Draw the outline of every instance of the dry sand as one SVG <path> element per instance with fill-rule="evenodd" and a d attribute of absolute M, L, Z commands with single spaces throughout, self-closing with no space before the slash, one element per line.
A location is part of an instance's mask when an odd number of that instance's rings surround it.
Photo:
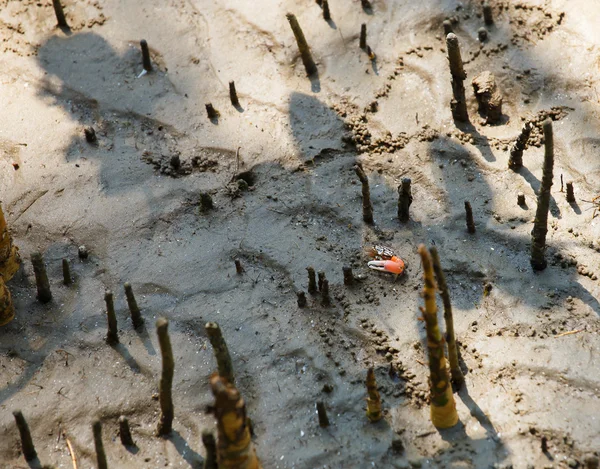
<path fill-rule="evenodd" d="M 216 320 L 223 330 L 256 433 L 257 450 L 265 468 L 368 468 L 372 467 L 541 468 L 576 467 L 600 447 L 600 285 L 600 223 L 588 201 L 600 194 L 600 3 L 596 0 L 493 0 L 495 23 L 484 46 L 476 38 L 483 24 L 480 1 L 372 0 L 373 10 L 365 13 L 359 1 L 330 0 L 332 21 L 327 23 L 315 1 L 218 0 L 64 1 L 71 31 L 58 30 L 50 0 L 0 0 L 0 201 L 25 262 L 11 283 L 17 319 L 0 330 L 0 467 L 25 467 L 11 411 L 21 408 L 30 425 L 41 463 L 71 469 L 64 431 L 84 468 L 96 467 L 90 422 L 101 418 L 110 468 L 202 467 L 201 430 L 214 428 L 208 379 L 216 366 L 203 324 Z M 429 421 L 423 323 L 418 321 L 422 278 L 416 247 L 420 242 L 437 245 L 450 286 L 467 385 L 456 397 L 460 423 L 452 430 L 436 431 Z M 529 244 L 543 157 L 540 131 L 536 128 L 519 174 L 506 169 L 510 147 L 527 117 L 553 116 L 556 152 L 546 271 L 533 273 L 529 264 Z M 167 440 L 153 437 L 159 407 L 156 399 L 161 363 L 154 322 L 167 316 L 175 354 L 175 431 Z M 451 89 L 441 22 L 452 17 L 465 61 L 471 126 L 455 126 L 449 108 Z M 505 101 L 502 125 L 482 125 L 469 80 L 485 69 L 494 73 Z M 399 279 L 367 270 L 363 248 L 374 243 L 389 245 L 408 263 L 407 273 Z M 306 266 L 327 272 L 335 304 L 327 308 L 312 296 L 306 309 L 297 308 L 295 290 L 307 290 Z M 373 363 L 386 410 L 385 421 L 370 425 L 364 415 L 366 366 Z M 296 13 L 317 62 L 319 77 L 307 79 L 285 13 Z M 54 299 L 47 305 L 38 304 L 29 256 L 35 249 L 45 253 Z M 362 223 L 360 186 L 352 168 L 360 160 L 370 178 L 376 227 Z M 121 345 L 106 346 L 105 288 L 115 291 Z M 414 201 L 409 222 L 401 225 L 396 218 L 397 187 L 402 177 L 412 177 Z M 147 323 L 140 334 L 132 328 L 123 293 L 123 282 L 131 282 Z M 117 417 L 128 415 L 138 450 L 127 450 L 119 443 Z M 141 77 L 140 38 L 148 40 L 156 71 Z M 351 289 L 342 285 L 342 265 L 351 264 L 364 279 Z M 375 62 L 357 47 L 360 23 L 366 23 Z M 327 430 L 318 426 L 314 401 L 325 400 L 332 424 Z M 568 204 L 560 191 L 560 176 L 574 181 L 577 204 Z M 473 204 L 477 234 L 466 233 L 463 201 Z M 62 286 L 61 259 L 70 258 L 76 284 Z M 235 79 L 242 109 L 230 106 L 227 84 Z M 212 193 L 215 211 L 199 212 L 199 194 Z M 90 124 L 97 130 L 98 146 L 87 144 L 82 129 Z M 217 123 L 208 120 L 204 106 L 210 101 L 221 114 Z M 251 188 L 241 191 L 232 178 L 243 171 Z M 233 258 L 240 258 L 246 274 L 236 276 Z M 80 244 L 89 248 L 89 260 L 77 259 Z M 526 207 L 516 205 L 517 192 L 525 193 Z M 175 155 L 182 163 L 177 171 L 169 165 Z M 541 437 L 548 438 L 548 452 L 541 451 Z"/>

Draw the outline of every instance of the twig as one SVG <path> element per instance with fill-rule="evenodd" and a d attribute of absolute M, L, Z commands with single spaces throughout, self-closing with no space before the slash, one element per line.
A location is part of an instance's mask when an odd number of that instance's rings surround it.
<path fill-rule="evenodd" d="M 70 455 L 72 460 L 73 469 L 78 469 L 77 457 L 75 452 L 69 439 L 66 434 L 66 432 L 62 433 L 64 439 L 65 439 L 68 449 Z"/>
<path fill-rule="evenodd" d="M 267 208 L 268 211 L 270 211 L 280 214 L 285 215 L 287 214 L 283 212 L 272 208 Z"/>
<path fill-rule="evenodd" d="M 231 182 L 233 182 L 236 178 L 238 174 L 239 170 L 239 166 L 240 161 L 239 158 L 241 147 L 238 147 L 236 153 L 236 165 L 233 177 L 231 178 Z"/>
<path fill-rule="evenodd" d="M 554 336 L 556 338 L 568 335 L 574 334 L 585 331 L 585 329 L 580 329 L 578 330 L 574 330 L 561 333 Z"/>

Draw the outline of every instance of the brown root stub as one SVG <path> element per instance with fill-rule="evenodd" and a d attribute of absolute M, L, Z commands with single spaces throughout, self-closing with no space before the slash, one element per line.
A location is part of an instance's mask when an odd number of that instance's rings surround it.
<path fill-rule="evenodd" d="M 21 259 L 17 247 L 13 245 L 13 240 L 8 229 L 5 217 L 1 205 L 0 206 L 0 272 L 5 282 L 9 281 L 19 269 L 21 263 Z"/>
<path fill-rule="evenodd" d="M 429 252 L 422 243 L 418 249 L 422 262 L 424 280 L 423 295 L 425 306 L 421 311 L 425 320 L 429 361 L 430 379 L 430 409 L 432 423 L 438 428 L 450 428 L 458 423 L 458 416 L 446 365 L 446 359 L 444 353 L 444 341 L 438 325 L 437 316 L 436 289 L 431 258 Z"/>
<path fill-rule="evenodd" d="M 354 283 L 354 275 L 351 267 L 349 266 L 343 266 L 342 270 L 343 272 L 344 285 L 348 286 L 352 286 Z"/>
<path fill-rule="evenodd" d="M 89 252 L 86 246 L 84 245 L 82 245 L 78 247 L 78 257 L 82 260 L 88 259 L 89 255 Z"/>
<path fill-rule="evenodd" d="M 330 306 L 331 304 L 331 299 L 329 291 L 329 281 L 325 278 L 322 285 L 321 292 L 322 298 L 320 303 L 324 306 Z"/>
<path fill-rule="evenodd" d="M 90 126 L 84 128 L 84 134 L 85 138 L 88 143 L 93 144 L 97 143 L 97 138 L 96 133 L 94 128 Z"/>
<path fill-rule="evenodd" d="M 3 280 L 2 276 L 0 276 L 0 326 L 6 325 L 13 320 L 15 315 L 14 308 L 11 295 Z"/>
<path fill-rule="evenodd" d="M 554 152 L 552 120 L 548 119 L 543 124 L 543 129 L 545 144 L 545 150 L 542 179 L 540 190 L 538 195 L 536 213 L 532 235 L 531 255 L 530 262 L 533 269 L 537 271 L 544 270 L 547 266 L 547 262 L 545 256 L 548 215 L 553 175 Z"/>
<path fill-rule="evenodd" d="M 305 293 L 302 291 L 300 291 L 296 293 L 297 297 L 297 304 L 299 308 L 303 308 L 306 307 L 307 303 L 307 301 Z"/>
<path fill-rule="evenodd" d="M 171 156 L 169 163 L 172 169 L 173 168 L 175 170 L 179 170 L 181 167 L 181 160 L 179 155 L 177 154 L 175 154 Z"/>
<path fill-rule="evenodd" d="M 478 29 L 478 38 L 480 42 L 484 42 L 487 41 L 488 37 L 488 32 L 486 28 L 482 27 Z"/>
<path fill-rule="evenodd" d="M 124 285 L 124 288 L 128 307 L 130 311 L 133 326 L 137 329 L 143 326 L 144 320 L 141 315 L 141 313 L 134 295 L 131 284 L 127 281 Z"/>
<path fill-rule="evenodd" d="M 566 183 L 566 199 L 568 203 L 575 203 L 576 201 L 574 194 L 573 182 L 571 181 L 570 181 Z"/>
<path fill-rule="evenodd" d="M 213 433 L 207 430 L 203 430 L 202 435 L 202 441 L 206 451 L 206 455 L 204 460 L 203 469 L 218 469 L 217 450 L 216 441 Z"/>
<path fill-rule="evenodd" d="M 140 42 L 141 51 L 142 53 L 143 67 L 146 72 L 151 72 L 153 69 L 151 62 L 150 56 L 149 49 L 147 42 L 144 38 Z"/>
<path fill-rule="evenodd" d="M 380 395 L 378 391 L 377 386 L 375 375 L 373 367 L 370 367 L 367 373 L 366 384 L 368 396 L 366 400 L 367 400 L 367 407 L 366 414 L 368 418 L 371 422 L 376 422 L 382 419 L 382 407 Z"/>
<path fill-rule="evenodd" d="M 542 436 L 541 439 L 541 449 L 544 453 L 548 452 L 548 440 L 546 436 Z"/>
<path fill-rule="evenodd" d="M 125 446 L 135 446 L 131 433 L 128 420 L 125 416 L 121 415 L 118 420 L 119 426 L 119 432 L 121 443 Z"/>
<path fill-rule="evenodd" d="M 13 414 L 20 435 L 21 445 L 22 451 L 26 461 L 31 461 L 37 458 L 37 455 L 28 425 L 21 411 L 16 409 Z"/>
<path fill-rule="evenodd" d="M 236 270 L 236 274 L 238 275 L 242 275 L 245 271 L 244 267 L 242 265 L 240 260 L 239 259 L 235 259 L 234 262 Z"/>
<path fill-rule="evenodd" d="M 444 20 L 443 23 L 444 35 L 447 36 L 448 34 L 453 33 L 453 31 L 452 22 L 449 20 Z"/>
<path fill-rule="evenodd" d="M 474 92 L 479 105 L 479 112 L 486 117 L 486 123 L 491 124 L 496 124 L 501 122 L 502 114 L 502 107 L 503 99 L 498 89 L 494 75 L 488 71 L 484 71 L 471 80 Z"/>
<path fill-rule="evenodd" d="M 246 412 L 245 403 L 238 390 L 215 372 L 210 379 L 211 390 L 215 398 L 214 410 L 218 432 L 217 443 L 218 465 L 219 469 L 263 469 L 257 456 L 255 448 L 252 442 Z"/>
<path fill-rule="evenodd" d="M 57 20 L 57 23 L 59 27 L 64 28 L 69 28 L 60 0 L 52 0 L 53 6 Z"/>
<path fill-rule="evenodd" d="M 366 52 L 370 60 L 372 61 L 376 59 L 376 55 L 373 51 L 369 45 L 367 45 L 366 50 Z M 376 112 L 376 108 L 375 110 L 372 112 Z"/>
<path fill-rule="evenodd" d="M 317 67 L 312 57 L 312 55 L 302 30 L 294 14 L 288 13 L 286 16 L 295 37 L 301 56 L 307 75 L 310 76 L 317 73 Z"/>
<path fill-rule="evenodd" d="M 367 177 L 363 169 L 361 164 L 354 165 L 354 169 L 362 185 L 363 219 L 365 223 L 372 224 L 374 223 L 373 214 L 373 209 L 370 197 L 370 193 L 369 182 Z"/>
<path fill-rule="evenodd" d="M 200 195 L 200 205 L 199 209 L 201 213 L 207 212 L 214 209 L 214 205 L 212 197 L 209 193 L 205 192 L 201 192 Z"/>
<path fill-rule="evenodd" d="M 460 389 L 464 383 L 464 376 L 459 366 L 458 351 L 456 343 L 453 321 L 453 314 L 449 291 L 442 268 L 438 252 L 436 247 L 431 247 L 430 251 L 433 267 L 444 307 L 444 318 L 446 326 L 446 337 L 452 380 L 455 386 L 456 390 Z"/>
<path fill-rule="evenodd" d="M 322 0 L 323 17 L 325 21 L 329 21 L 331 20 L 331 16 L 328 0 Z"/>
<path fill-rule="evenodd" d="M 240 107 L 240 105 L 234 81 L 230 81 L 229 84 L 229 90 L 230 100 L 233 106 L 237 108 L 238 107 Z"/>
<path fill-rule="evenodd" d="M 72 279 L 70 269 L 69 263 L 68 259 L 64 258 L 63 257 L 62 261 L 63 283 L 66 285 L 70 285 L 72 283 Z"/>
<path fill-rule="evenodd" d="M 465 208 L 466 220 L 467 230 L 470 234 L 474 234 L 476 231 L 473 216 L 473 214 L 470 202 L 466 201 L 464 203 Z"/>
<path fill-rule="evenodd" d="M 411 178 L 403 178 L 399 187 L 398 185 L 398 217 L 401 222 L 408 222 L 409 218 L 409 208 L 413 201 L 413 198 L 411 188 Z"/>
<path fill-rule="evenodd" d="M 102 437 L 102 425 L 100 420 L 94 421 L 92 426 L 93 436 L 96 454 L 97 465 L 98 469 L 108 469 L 107 459 L 103 444 Z"/>
<path fill-rule="evenodd" d="M 526 202 L 524 193 L 520 192 L 517 195 L 517 202 L 519 206 L 524 206 Z"/>
<path fill-rule="evenodd" d="M 361 0 L 361 5 L 364 11 L 370 11 L 372 8 L 372 6 L 369 0 Z"/>
<path fill-rule="evenodd" d="M 600 466 L 600 458 L 597 456 L 592 454 L 587 456 L 584 458 L 585 469 L 598 469 Z"/>
<path fill-rule="evenodd" d="M 212 104 L 213 103 L 206 103 L 205 106 L 207 113 L 208 118 L 211 120 L 217 120 L 220 115 L 220 113 L 216 110 Z"/>
<path fill-rule="evenodd" d="M 321 271 L 319 271 L 318 274 L 318 290 L 321 291 L 323 290 L 323 283 L 326 277 L 325 274 L 325 272 Z"/>
<path fill-rule="evenodd" d="M 162 365 L 161 376 L 159 384 L 159 400 L 161 412 L 156 432 L 157 436 L 165 436 L 172 432 L 172 424 L 174 416 L 174 409 L 172 397 L 172 387 L 174 371 L 174 360 L 170 338 L 168 332 L 168 320 L 164 318 L 159 318 L 156 322 L 156 327 L 162 358 Z"/>
<path fill-rule="evenodd" d="M 493 13 L 492 8 L 488 1 L 486 0 L 483 3 L 483 14 L 484 20 L 486 25 L 491 25 L 494 23 L 493 18 Z"/>
<path fill-rule="evenodd" d="M 316 294 L 318 290 L 317 285 L 315 271 L 313 267 L 310 266 L 306 268 L 308 275 L 308 292 L 311 294 Z"/>
<path fill-rule="evenodd" d="M 105 293 L 105 298 L 108 329 L 106 339 L 106 343 L 110 345 L 114 345 L 119 343 L 118 332 L 117 320 L 114 308 L 114 304 L 113 295 L 112 291 L 108 290 Z"/>
<path fill-rule="evenodd" d="M 459 42 L 457 37 L 453 32 L 446 35 L 446 43 L 449 63 L 452 80 L 451 80 L 453 95 L 451 102 L 451 109 L 454 121 L 468 122 L 469 120 L 466 102 L 466 97 L 464 83 L 466 76 L 461 55 Z"/>
<path fill-rule="evenodd" d="M 319 425 L 324 428 L 329 426 L 330 424 L 324 403 L 325 402 L 319 401 L 316 403 L 317 411 L 318 415 Z"/>
<path fill-rule="evenodd" d="M 31 260 L 35 276 L 37 289 L 37 299 L 42 303 L 46 303 L 52 300 L 52 295 L 44 261 L 40 252 L 35 252 L 31 254 Z"/>
<path fill-rule="evenodd" d="M 359 40 L 359 47 L 364 50 L 366 49 L 367 43 L 367 27 L 365 23 L 363 23 L 362 25 L 361 23 L 361 28 Z"/>
<path fill-rule="evenodd" d="M 214 322 L 208 322 L 205 326 L 205 330 L 208 336 L 216 358 L 219 375 L 228 381 L 228 383 L 235 385 L 235 379 L 231 359 L 227 345 L 224 339 L 220 328 L 218 324 Z"/>
<path fill-rule="evenodd" d="M 530 121 L 527 121 L 517 139 L 513 145 L 510 152 L 510 156 L 508 164 L 509 168 L 515 171 L 523 166 L 523 159 L 522 161 L 523 152 L 528 141 L 532 130 L 532 125 Z"/>
<path fill-rule="evenodd" d="M 308 272 L 308 292 L 312 295 L 316 294 L 318 290 L 317 287 L 317 278 L 316 276 L 314 267 L 307 267 L 306 270 L 307 274 Z"/>

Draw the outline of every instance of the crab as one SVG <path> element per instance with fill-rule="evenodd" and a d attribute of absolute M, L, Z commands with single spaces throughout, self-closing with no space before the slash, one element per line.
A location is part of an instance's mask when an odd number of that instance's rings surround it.
<path fill-rule="evenodd" d="M 399 258 L 391 248 L 380 245 L 375 245 L 367 250 L 367 254 L 375 260 L 368 261 L 368 266 L 370 269 L 393 274 L 397 277 L 403 273 L 405 269 L 405 264 L 403 260 Z"/>

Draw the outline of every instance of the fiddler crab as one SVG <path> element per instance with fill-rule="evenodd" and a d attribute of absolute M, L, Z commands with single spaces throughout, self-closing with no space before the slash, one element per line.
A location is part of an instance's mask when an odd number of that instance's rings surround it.
<path fill-rule="evenodd" d="M 393 274 L 397 277 L 403 273 L 405 269 L 405 262 L 397 256 L 392 249 L 381 245 L 375 245 L 367 250 L 367 254 L 375 260 L 368 261 L 368 266 L 370 269 Z"/>

